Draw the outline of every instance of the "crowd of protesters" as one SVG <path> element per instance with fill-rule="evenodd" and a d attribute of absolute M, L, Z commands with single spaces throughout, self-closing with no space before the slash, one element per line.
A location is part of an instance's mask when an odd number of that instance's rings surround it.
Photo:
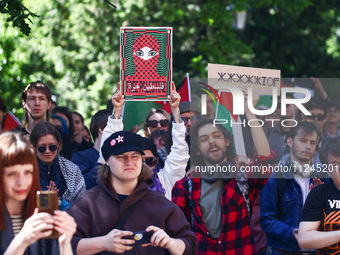
<path fill-rule="evenodd" d="M 293 104 L 287 105 L 286 114 L 282 115 L 279 107 L 272 115 L 279 120 L 274 127 L 260 126 L 261 116 L 257 117 L 245 106 L 245 119 L 252 120 L 252 126 L 242 131 L 247 155 L 236 155 L 237 139 L 222 125 L 215 125 L 212 119 L 201 115 L 198 105 L 192 102 L 183 102 L 173 82 L 170 98 L 171 113 L 160 109 L 151 109 L 140 130 L 124 131 L 122 112 L 124 104 L 119 83 L 110 103 L 114 108 L 98 110 L 92 117 L 89 129 L 85 126 L 83 115 L 65 106 L 53 106 L 50 88 L 41 81 L 29 83 L 23 91 L 21 97 L 24 110 L 23 123 L 14 129 L 4 132 L 3 125 L 7 110 L 5 102 L 0 98 L 0 254 L 189 254 L 340 254 L 340 124 L 340 104 L 329 100 L 319 79 L 312 78 L 319 96 L 311 98 L 304 106 L 311 114 L 306 116 Z M 53 215 L 38 211 L 36 203 L 37 190 L 52 190 L 58 192 L 59 208 Z M 212 169 L 212 167 L 238 170 L 225 172 L 211 171 L 197 171 L 197 169 Z M 257 174 L 241 171 L 245 166 L 260 170 Z M 59 239 L 47 239 L 53 229 L 59 232 Z M 283 119 L 288 119 L 296 125 L 279 125 Z M 289 171 L 267 171 L 270 166 Z M 259 97 L 253 94 L 253 105 L 257 104 Z M 144 244 L 138 244 L 139 238 L 148 238 Z M 295 94 L 289 93 L 286 98 L 295 99 Z M 258 109 L 267 109 L 264 105 Z"/>

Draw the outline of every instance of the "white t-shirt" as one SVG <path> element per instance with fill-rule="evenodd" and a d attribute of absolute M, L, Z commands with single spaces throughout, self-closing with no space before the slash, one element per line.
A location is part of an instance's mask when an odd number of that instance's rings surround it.
<path fill-rule="evenodd" d="M 301 189 L 302 193 L 303 200 L 303 204 L 304 204 L 308 195 L 309 191 L 310 182 L 310 178 L 306 177 L 303 177 L 299 175 L 293 174 L 293 175 L 295 179 L 299 185 Z"/>

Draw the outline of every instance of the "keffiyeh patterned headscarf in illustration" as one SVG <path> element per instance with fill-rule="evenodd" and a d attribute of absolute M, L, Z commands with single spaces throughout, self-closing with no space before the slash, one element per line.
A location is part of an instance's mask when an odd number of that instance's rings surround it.
<path fill-rule="evenodd" d="M 162 81 L 166 81 L 166 76 L 160 76 L 157 72 L 157 66 L 159 59 L 159 45 L 158 40 L 154 37 L 147 34 L 143 34 L 137 38 L 134 42 L 133 47 L 133 57 L 136 70 L 133 76 L 126 76 L 126 80 L 147 80 Z"/>

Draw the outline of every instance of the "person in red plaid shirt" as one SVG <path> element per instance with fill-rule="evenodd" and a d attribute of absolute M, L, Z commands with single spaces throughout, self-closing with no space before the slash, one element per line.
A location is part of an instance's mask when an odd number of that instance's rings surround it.
<path fill-rule="evenodd" d="M 191 158 L 196 171 L 201 169 L 200 178 L 193 178 L 193 174 L 175 183 L 172 193 L 172 201 L 180 207 L 191 224 L 198 241 L 198 255 L 227 254 L 258 254 L 250 223 L 251 211 L 255 200 L 266 183 L 267 179 L 270 175 L 270 170 L 264 175 L 260 172 L 261 178 L 249 178 L 236 167 L 232 135 L 221 125 L 213 125 L 213 120 L 201 120 L 192 127 L 191 134 L 192 153 Z M 256 121 L 256 117 L 246 107 L 246 115 L 248 120 L 252 119 L 251 132 L 257 154 L 254 158 L 252 165 L 247 169 L 256 169 L 261 170 L 260 166 L 267 165 L 273 161 L 274 155 L 270 151 L 269 144 L 263 130 Z M 225 167 L 225 169 L 238 169 L 234 172 L 230 171 L 221 173 L 201 173 L 209 167 Z"/>

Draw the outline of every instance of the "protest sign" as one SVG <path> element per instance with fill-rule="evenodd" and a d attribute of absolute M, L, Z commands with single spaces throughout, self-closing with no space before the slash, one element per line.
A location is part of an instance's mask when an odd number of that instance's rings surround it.
<path fill-rule="evenodd" d="M 171 91 L 172 73 L 172 28 L 168 27 L 121 27 L 120 34 L 120 78 L 122 86 L 122 95 L 124 100 L 169 100 Z"/>
<path fill-rule="evenodd" d="M 234 85 L 238 87 L 244 87 L 246 88 L 251 87 L 260 95 L 272 95 L 272 88 L 276 88 L 279 96 L 280 94 L 280 70 L 270 69 L 254 68 L 238 66 L 215 64 L 208 64 L 208 84 L 217 90 L 221 90 L 228 89 L 228 85 Z"/>

